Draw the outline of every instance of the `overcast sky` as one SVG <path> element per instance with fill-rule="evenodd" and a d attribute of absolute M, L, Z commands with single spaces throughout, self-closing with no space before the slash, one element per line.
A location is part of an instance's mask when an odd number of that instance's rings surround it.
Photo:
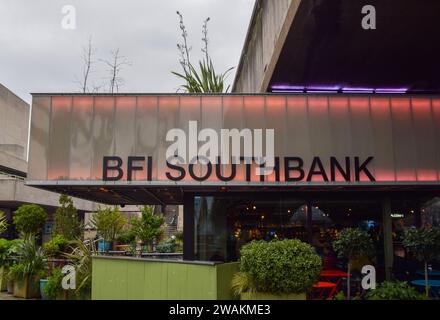
<path fill-rule="evenodd" d="M 222 71 L 238 64 L 253 6 L 255 0 L 0 0 L 0 82 L 22 98 L 30 103 L 30 92 L 78 92 L 79 88 L 75 80 L 81 76 L 83 66 L 81 58 L 82 47 L 86 45 L 90 35 L 96 50 L 94 72 L 91 77 L 91 82 L 97 86 L 108 83 L 107 68 L 99 59 L 109 59 L 111 50 L 119 48 L 121 52 L 133 65 L 125 67 L 120 74 L 126 82 L 119 92 L 176 92 L 181 81 L 171 74 L 171 70 L 179 70 L 177 43 L 181 41 L 176 9 L 183 13 L 192 46 L 193 61 L 197 61 L 201 54 L 201 27 L 205 18 L 210 17 L 209 29 L 210 51 L 217 70 Z M 76 30 L 67 30 L 62 28 L 62 8 L 66 5 L 73 5 L 76 10 Z M 230 75 L 229 82 L 232 82 L 234 74 Z"/>

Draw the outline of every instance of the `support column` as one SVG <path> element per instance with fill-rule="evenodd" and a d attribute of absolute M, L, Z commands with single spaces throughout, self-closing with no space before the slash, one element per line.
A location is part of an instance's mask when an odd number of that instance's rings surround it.
<path fill-rule="evenodd" d="M 187 195 L 184 195 L 184 202 L 183 225 L 183 259 L 191 261 L 195 260 L 195 244 L 194 223 L 195 225 L 194 218 L 194 196 L 191 194 Z"/>
<path fill-rule="evenodd" d="M 389 197 L 387 197 L 382 200 L 382 212 L 383 222 L 384 250 L 385 266 L 385 270 L 386 280 L 391 280 L 391 274 L 393 266 L 393 256 L 394 252 L 393 248 L 392 229 L 391 206 L 391 201 Z"/>
<path fill-rule="evenodd" d="M 308 242 L 311 246 L 313 243 L 313 236 L 312 219 L 313 209 L 312 205 L 310 201 L 307 201 L 306 210 L 307 215 L 306 220 L 306 225 L 308 237 Z"/>

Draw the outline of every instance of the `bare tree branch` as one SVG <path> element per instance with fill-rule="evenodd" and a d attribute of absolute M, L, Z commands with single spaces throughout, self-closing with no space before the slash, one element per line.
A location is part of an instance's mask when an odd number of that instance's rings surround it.
<path fill-rule="evenodd" d="M 86 93 L 89 92 L 89 86 L 88 88 L 89 82 L 89 77 L 92 72 L 93 72 L 93 65 L 95 62 L 93 58 L 95 54 L 95 49 L 93 48 L 92 41 L 92 37 L 89 37 L 88 43 L 87 45 L 83 47 L 82 57 L 83 63 L 83 71 L 81 79 L 76 81 L 79 85 L 82 93 Z"/>
<path fill-rule="evenodd" d="M 109 76 L 109 93 L 119 92 L 119 88 L 124 84 L 124 80 L 119 75 L 125 66 L 130 66 L 133 64 L 124 56 L 120 55 L 118 47 L 118 49 L 111 51 L 111 60 L 99 60 L 108 66 L 108 70 Z"/>

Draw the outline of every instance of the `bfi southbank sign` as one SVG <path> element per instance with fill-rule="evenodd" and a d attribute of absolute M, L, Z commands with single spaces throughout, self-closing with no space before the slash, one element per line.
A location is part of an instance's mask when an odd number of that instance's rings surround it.
<path fill-rule="evenodd" d="M 198 131 L 198 121 L 188 121 L 188 132 L 178 128 L 173 128 L 166 133 L 166 142 L 170 144 L 166 152 L 166 169 L 165 176 L 169 181 L 178 182 L 190 179 L 196 182 L 213 181 L 230 182 L 236 180 L 238 168 L 244 168 L 244 181 L 249 182 L 254 181 L 265 182 L 270 175 L 275 182 L 310 182 L 316 180 L 327 182 L 343 181 L 348 182 L 357 182 L 366 180 L 372 182 L 377 181 L 368 166 L 375 160 L 373 156 L 362 158 L 357 156 L 338 158 L 333 156 L 328 159 L 323 159 L 319 156 L 313 157 L 309 164 L 302 158 L 294 155 L 280 157 L 275 155 L 275 129 L 221 129 L 219 134 L 216 130 L 207 128 Z M 127 181 L 135 181 L 135 172 L 143 172 L 146 181 L 153 181 L 153 157 L 145 155 L 129 156 L 124 159 L 118 156 L 104 156 L 102 166 L 102 181 L 120 181 L 125 177 Z M 222 170 L 225 166 L 229 168 L 227 175 Z M 328 170 L 323 163 L 329 163 Z"/>

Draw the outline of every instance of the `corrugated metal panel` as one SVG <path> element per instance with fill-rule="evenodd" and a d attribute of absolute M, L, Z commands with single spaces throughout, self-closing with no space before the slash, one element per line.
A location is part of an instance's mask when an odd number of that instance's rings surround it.
<path fill-rule="evenodd" d="M 275 129 L 275 155 L 281 157 L 301 157 L 307 167 L 315 157 L 320 157 L 325 168 L 329 169 L 331 157 L 335 157 L 342 163 L 346 157 L 359 157 L 361 162 L 371 156 L 375 158 L 368 167 L 378 181 L 385 182 L 413 181 L 426 182 L 439 181 L 440 145 L 440 99 L 420 96 L 308 95 L 284 96 L 272 95 L 240 96 L 236 95 L 214 96 L 141 96 L 114 96 L 39 96 L 34 98 L 29 166 L 29 180 L 102 180 L 103 156 L 119 156 L 126 162 L 129 156 L 153 156 L 153 181 L 167 182 L 166 150 L 170 143 L 165 140 L 168 129 L 179 128 L 187 132 L 189 121 L 197 121 L 198 129 L 212 128 L 220 135 L 220 129 Z M 245 166 L 238 166 L 236 182 L 245 181 Z M 142 181 L 146 179 L 146 171 L 136 173 L 134 180 Z M 206 174 L 206 166 L 193 171 L 198 175 Z M 217 182 L 214 170 L 208 182 Z M 226 176 L 230 171 L 230 167 L 223 167 L 222 171 Z M 185 182 L 192 181 L 188 173 Z M 370 180 L 362 174 L 361 180 Z M 198 142 L 199 147 L 204 143 Z"/>

